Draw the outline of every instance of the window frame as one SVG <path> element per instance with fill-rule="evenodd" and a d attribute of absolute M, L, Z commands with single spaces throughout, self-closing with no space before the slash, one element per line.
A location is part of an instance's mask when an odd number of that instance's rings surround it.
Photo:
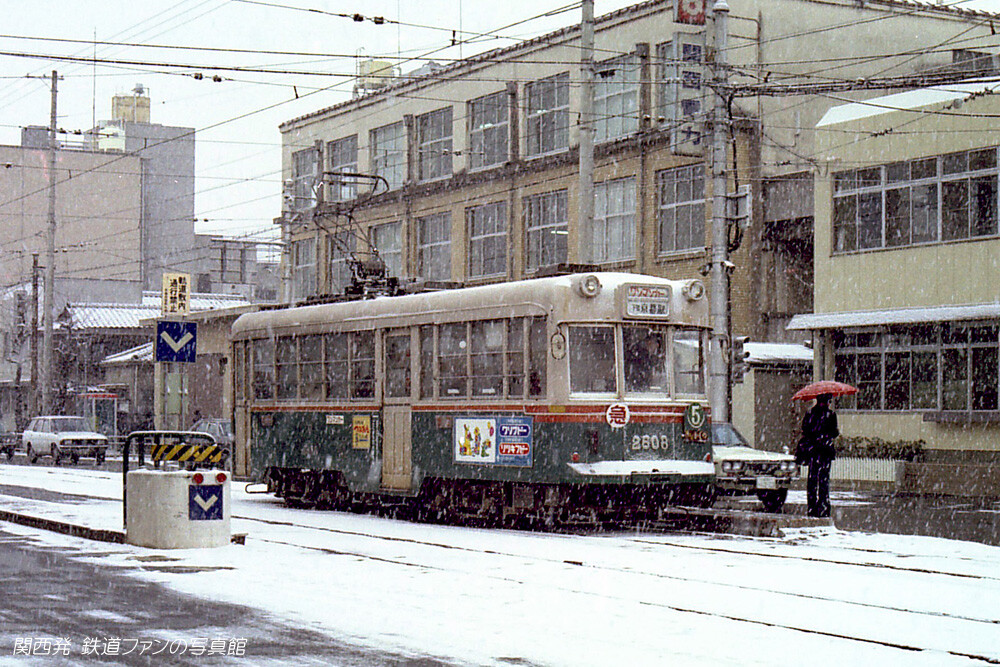
<path fill-rule="evenodd" d="M 486 279 L 506 276 L 508 271 L 508 244 L 509 226 L 507 201 L 502 200 L 473 206 L 466 208 L 466 225 L 468 244 L 467 276 L 471 279 Z M 493 222 L 491 226 L 483 231 L 477 231 L 476 226 Z M 495 249 L 492 254 L 488 252 L 489 247 Z M 496 252 L 497 247 L 503 252 Z"/>
<path fill-rule="evenodd" d="M 421 182 L 437 180 L 450 177 L 453 172 L 452 148 L 453 140 L 453 108 L 448 106 L 416 116 L 417 148 L 417 180 Z"/>
<path fill-rule="evenodd" d="M 417 240 L 417 275 L 424 280 L 439 280 L 446 281 L 451 280 L 451 214 L 449 210 L 416 218 Z"/>
<path fill-rule="evenodd" d="M 528 272 L 533 272 L 545 266 L 557 265 L 568 261 L 568 189 L 525 195 L 522 200 L 525 234 L 525 267 Z"/>
<path fill-rule="evenodd" d="M 358 173 L 358 135 L 354 134 L 327 142 L 326 148 L 328 169 L 332 172 L 339 172 Z M 347 179 L 341 180 L 336 177 L 329 177 L 330 179 L 327 185 L 327 193 L 328 201 L 334 202 L 349 201 L 357 197 L 358 183 Z"/>
<path fill-rule="evenodd" d="M 402 120 L 375 128 L 369 132 L 370 160 L 371 169 L 373 173 L 386 179 L 389 191 L 401 188 L 407 180 L 407 134 L 406 125 Z"/>
<path fill-rule="evenodd" d="M 658 243 L 658 255 L 666 255 L 704 250 L 707 230 L 708 200 L 705 194 L 705 176 L 703 163 L 698 163 L 656 171 Z M 681 210 L 688 216 L 690 245 L 681 246 L 678 240 L 678 224 Z M 687 199 L 680 199 L 678 194 L 683 182 L 692 195 Z M 668 201 L 666 196 L 668 189 L 673 191 L 673 199 Z M 673 243 L 667 243 L 668 237 Z"/>
<path fill-rule="evenodd" d="M 525 124 L 526 130 L 525 157 L 538 157 L 569 150 L 569 72 L 562 72 L 552 76 L 541 78 L 527 84 L 525 90 Z"/>
<path fill-rule="evenodd" d="M 637 180 L 634 175 L 598 183 L 594 185 L 595 204 L 592 246 L 593 260 L 598 263 L 617 263 L 634 261 L 636 257 L 636 219 L 638 199 L 636 188 Z M 612 239 L 616 240 L 621 254 L 612 255 Z M 621 193 L 615 192 L 620 187 Z"/>
<path fill-rule="evenodd" d="M 509 124 L 510 116 L 508 95 L 507 91 L 503 90 L 473 99 L 468 103 L 469 135 L 468 145 L 469 149 L 468 167 L 470 171 L 480 170 L 506 163 L 510 156 L 510 139 Z"/>

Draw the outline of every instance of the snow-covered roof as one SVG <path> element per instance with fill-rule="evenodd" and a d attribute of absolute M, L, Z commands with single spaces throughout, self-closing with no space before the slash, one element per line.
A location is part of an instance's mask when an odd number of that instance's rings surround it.
<path fill-rule="evenodd" d="M 154 319 L 161 316 L 161 297 L 159 292 L 144 292 L 141 304 L 87 303 L 74 303 L 67 306 L 74 329 L 134 329 L 143 328 L 142 321 Z M 190 308 L 192 312 L 198 312 L 250 305 L 249 301 L 239 295 L 212 294 L 194 293 L 190 299 Z"/>
<path fill-rule="evenodd" d="M 988 303 L 989 304 L 956 305 L 849 312 L 804 314 L 795 315 L 787 327 L 790 330 L 810 330 L 870 326 L 892 324 L 916 324 L 920 323 L 971 320 L 1000 319 L 1000 303 Z"/>
<path fill-rule="evenodd" d="M 1000 82 L 995 81 L 974 81 L 917 89 L 837 106 L 828 110 L 816 126 L 820 127 L 848 122 L 901 110 L 916 109 L 963 99 L 975 93 L 992 93 L 1000 89 Z"/>
<path fill-rule="evenodd" d="M 139 361 L 153 361 L 154 354 L 153 343 L 149 342 L 106 357 L 99 363 L 104 364 L 112 364 L 125 363 Z"/>
<path fill-rule="evenodd" d="M 801 344 L 752 342 L 745 342 L 743 348 L 746 355 L 745 360 L 749 364 L 762 363 L 812 362 L 813 358 L 813 350 Z"/>

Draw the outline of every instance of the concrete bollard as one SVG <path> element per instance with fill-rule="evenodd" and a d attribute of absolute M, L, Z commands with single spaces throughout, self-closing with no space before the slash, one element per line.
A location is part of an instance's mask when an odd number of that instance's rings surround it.
<path fill-rule="evenodd" d="M 138 470 L 128 472 L 126 500 L 127 508 L 126 542 L 133 545 L 163 549 L 216 547 L 230 544 L 230 481 L 228 472 L 220 470 L 175 471 Z"/>

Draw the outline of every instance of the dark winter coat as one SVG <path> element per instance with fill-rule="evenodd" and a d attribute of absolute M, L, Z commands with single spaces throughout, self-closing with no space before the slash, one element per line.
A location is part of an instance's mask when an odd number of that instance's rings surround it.
<path fill-rule="evenodd" d="M 828 405 L 817 404 L 805 416 L 802 427 L 802 437 L 796 449 L 796 458 L 800 463 L 807 464 L 811 461 L 820 462 L 824 461 L 829 462 L 835 458 L 835 451 L 833 443 L 839 432 L 836 413 L 831 410 Z"/>

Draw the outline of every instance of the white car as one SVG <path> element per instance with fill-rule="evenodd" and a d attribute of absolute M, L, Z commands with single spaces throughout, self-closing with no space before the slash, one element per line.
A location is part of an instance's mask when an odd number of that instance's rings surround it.
<path fill-rule="evenodd" d="M 798 471 L 794 457 L 786 453 L 765 451 L 752 448 L 741 434 L 729 423 L 712 423 L 713 449 L 717 489 L 720 494 L 731 495 L 747 495 L 756 494 L 766 512 L 780 512 L 787 497 L 788 490 Z"/>
<path fill-rule="evenodd" d="M 31 463 L 35 463 L 40 456 L 50 454 L 57 465 L 63 457 L 69 457 L 75 464 L 82 455 L 93 457 L 98 465 L 104 463 L 108 442 L 107 436 L 91 431 L 87 422 L 82 416 L 40 416 L 32 419 L 22 434 L 22 441 L 27 458 Z"/>

